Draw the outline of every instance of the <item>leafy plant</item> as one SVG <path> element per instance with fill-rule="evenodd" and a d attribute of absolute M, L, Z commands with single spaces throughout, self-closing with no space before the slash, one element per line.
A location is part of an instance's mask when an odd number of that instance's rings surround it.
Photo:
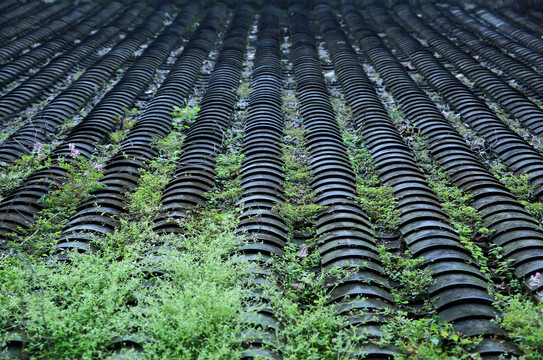
<path fill-rule="evenodd" d="M 320 256 L 305 244 L 298 246 L 289 243 L 284 249 L 284 256 L 275 258 L 272 268 L 278 275 L 278 288 L 284 289 L 284 293 L 268 289 L 274 311 L 283 326 L 278 335 L 282 341 L 283 359 L 333 359 L 342 358 L 350 353 L 358 339 L 348 325 L 345 318 L 336 314 L 335 308 L 329 304 L 331 288 L 329 282 L 333 279 L 339 282 L 348 276 L 349 271 L 338 269 L 320 272 L 316 271 L 320 262 Z"/>
<path fill-rule="evenodd" d="M 28 229 L 20 229 L 21 236 L 14 236 L 13 241 L 29 251 L 38 255 L 47 250 L 56 243 L 59 234 L 63 226 L 74 213 L 78 205 L 90 198 L 92 192 L 103 187 L 99 181 L 102 177 L 103 164 L 95 163 L 82 157 L 73 143 L 68 145 L 71 152 L 71 160 L 60 159 L 56 165 L 65 171 L 66 175 L 62 178 L 57 178 L 52 171 L 52 159 L 48 158 L 44 163 L 49 170 L 52 191 L 42 196 L 37 202 L 44 208 L 37 215 Z"/>
<path fill-rule="evenodd" d="M 387 323 L 382 326 L 384 333 L 382 343 L 386 344 L 390 343 L 394 344 L 402 351 L 396 358 L 400 360 L 405 359 L 430 360 L 439 359 L 453 360 L 468 359 L 481 359 L 480 355 L 472 351 L 475 345 L 479 343 L 480 339 L 475 338 L 467 338 L 455 332 L 452 324 L 441 321 L 435 316 L 431 318 L 415 319 L 409 318 L 406 312 L 400 312 L 389 317 Z"/>
<path fill-rule="evenodd" d="M 118 130 L 118 131 L 110 133 L 109 136 L 110 140 L 115 144 L 121 143 L 125 135 L 125 131 L 123 130 Z"/>
<path fill-rule="evenodd" d="M 130 214 L 135 217 L 152 218 L 159 212 L 161 206 L 160 202 L 162 193 L 162 190 L 170 179 L 169 176 L 173 170 L 171 166 L 159 169 L 149 169 L 151 170 L 142 169 L 142 174 L 139 180 L 138 186 L 135 190 L 127 195 L 130 201 L 129 210 Z"/>
<path fill-rule="evenodd" d="M 114 115 L 114 117 L 117 121 L 119 124 L 119 130 L 121 131 L 128 132 L 135 124 L 137 120 L 136 119 L 128 120 L 128 119 L 132 118 L 136 114 L 138 110 L 137 108 L 133 108 L 131 109 L 125 108 L 124 110 L 124 114 L 120 115 Z M 118 133 L 121 135 L 122 137 L 122 133 Z M 115 141 L 113 142 L 117 142 L 119 141 Z"/>
<path fill-rule="evenodd" d="M 313 203 L 305 204 L 293 204 L 289 199 L 287 201 L 277 205 L 274 207 L 285 221 L 289 229 L 293 231 L 296 230 L 304 229 L 309 232 L 311 231 L 311 227 L 307 224 L 312 224 L 316 219 L 316 217 L 325 207 Z"/>
<path fill-rule="evenodd" d="M 299 246 L 293 244 L 289 244 L 283 249 L 285 254 L 281 257 L 275 257 L 275 261 L 271 266 L 280 274 L 279 278 L 281 283 L 281 287 L 285 289 L 286 295 L 294 300 L 298 303 L 305 305 L 309 305 L 320 297 L 325 289 L 324 284 L 325 278 L 315 270 L 320 266 L 320 259 L 318 252 L 309 250 L 306 244 Z"/>
<path fill-rule="evenodd" d="M 409 249 L 402 254 L 395 255 L 388 251 L 383 244 L 378 249 L 385 271 L 391 281 L 397 282 L 398 286 L 394 287 L 392 291 L 397 303 L 401 303 L 406 304 L 410 301 L 414 301 L 427 300 L 428 294 L 428 287 L 434 283 L 430 271 L 422 266 L 425 260 L 423 257 L 416 258 L 412 258 Z"/>
<path fill-rule="evenodd" d="M 185 100 L 185 107 L 174 106 L 173 111 L 174 116 L 173 117 L 173 121 L 176 126 L 179 126 L 179 124 L 184 124 L 181 126 L 189 127 L 197 118 L 198 113 L 200 110 L 200 108 L 196 106 L 189 106 Z"/>
<path fill-rule="evenodd" d="M 219 182 L 224 182 L 236 177 L 241 167 L 244 157 L 239 148 L 237 151 L 233 151 L 228 154 L 220 154 L 217 158 L 217 169 L 216 167 L 217 174 L 217 178 Z"/>
<path fill-rule="evenodd" d="M 0 193 L 6 194 L 17 186 L 28 176 L 37 170 L 45 167 L 44 162 L 51 150 L 51 146 L 38 142 L 34 144 L 34 148 L 31 150 L 30 154 L 24 155 L 19 159 L 15 160 L 14 164 L 4 168 L 0 173 Z"/>
<path fill-rule="evenodd" d="M 281 144 L 283 152 L 282 158 L 285 181 L 283 185 L 286 201 L 275 206 L 275 208 L 285 220 L 289 229 L 289 236 L 292 238 L 302 235 L 305 237 L 311 237 L 314 233 L 314 224 L 316 217 L 324 208 L 316 203 L 316 196 L 311 187 L 311 181 L 313 177 L 311 173 L 311 167 L 309 163 L 309 153 L 305 145 L 305 136 L 308 132 L 303 126 L 303 121 L 298 115 L 298 103 L 292 91 L 283 90 L 283 97 L 284 101 L 283 106 L 287 118 Z"/>
<path fill-rule="evenodd" d="M 303 137 L 304 132 L 295 131 L 295 132 L 287 130 L 285 138 L 288 143 L 282 145 L 283 149 L 283 169 L 285 176 L 285 182 L 284 186 L 285 196 L 293 203 L 299 205 L 309 205 L 315 202 L 315 198 L 311 190 L 310 183 L 312 178 L 310 165 L 308 163 L 308 154 L 303 146 L 304 142 Z"/>
<path fill-rule="evenodd" d="M 495 177 L 499 179 L 519 200 L 523 200 L 528 201 L 534 198 L 535 194 L 533 189 L 530 183 L 530 174 L 518 175 L 518 176 L 510 172 L 506 172 L 498 176 L 496 173 Z"/>
<path fill-rule="evenodd" d="M 347 149 L 353 170 L 356 176 L 357 188 L 357 201 L 369 216 L 373 226 L 382 230 L 395 231 L 400 223 L 400 211 L 396 209 L 398 198 L 394 196 L 393 188 L 382 184 L 378 176 L 376 165 L 374 164 L 370 153 L 366 147 L 362 135 L 361 137 L 350 122 L 351 117 L 351 110 L 342 99 L 334 99 L 333 104 L 337 112 L 336 118 L 341 129 L 343 141 Z"/>
<path fill-rule="evenodd" d="M 537 200 L 535 193 L 535 191 L 530 182 L 531 177 L 530 174 L 517 175 L 509 171 L 506 165 L 502 161 L 496 160 L 489 165 L 496 178 L 510 190 L 512 194 L 516 196 L 525 208 L 540 224 L 543 223 L 543 203 Z"/>
<path fill-rule="evenodd" d="M 242 189 L 240 185 L 241 178 L 239 172 L 241 168 L 244 156 L 241 152 L 240 146 L 236 146 L 230 148 L 227 154 L 221 154 L 217 157 L 216 174 L 217 185 L 210 194 L 210 202 L 216 206 L 228 206 L 236 204 L 242 194 Z"/>
<path fill-rule="evenodd" d="M 129 201 L 129 215 L 137 219 L 149 219 L 156 216 L 161 208 L 160 202 L 163 189 L 170 180 L 173 173 L 176 167 L 176 162 L 181 152 L 184 136 L 179 135 L 175 129 L 169 135 L 158 142 L 157 146 L 161 146 L 161 152 L 159 156 L 148 163 L 146 168 L 140 169 L 141 173 L 137 188 L 127 194 Z"/>
<path fill-rule="evenodd" d="M 102 187 L 99 181 L 102 176 L 103 164 L 94 163 L 80 156 L 80 152 L 75 148 L 75 144 L 71 143 L 68 145 L 71 152 L 71 161 L 66 161 L 59 159 L 58 166 L 64 170 L 67 175 L 65 179 L 57 179 L 51 170 L 52 162 L 51 158 L 47 159 L 46 164 L 50 172 L 52 185 L 55 190 L 40 199 L 40 202 L 47 208 L 53 210 L 63 208 L 74 208 L 81 200 L 89 197 L 90 193 Z"/>
<path fill-rule="evenodd" d="M 252 90 L 250 83 L 244 82 L 237 87 L 236 92 L 239 97 L 246 98 L 251 94 Z"/>
<path fill-rule="evenodd" d="M 541 295 L 537 294 L 539 301 L 535 303 L 521 294 L 517 294 L 513 296 L 498 296 L 498 301 L 495 305 L 503 315 L 503 319 L 496 319 L 499 323 L 508 333 L 509 337 L 515 341 L 524 355 L 520 359 L 535 360 L 539 360 L 543 359 L 543 344 L 541 340 L 543 337 L 543 301 L 541 301 Z"/>
<path fill-rule="evenodd" d="M 70 253 L 70 263 L 51 260 L 46 263 L 14 255 L 2 255 L 0 270 L 0 325 L 3 330 L 0 336 L 0 349 L 14 333 L 22 334 L 30 343 L 24 350 L 26 356 L 37 359 L 68 358 L 94 359 L 105 358 L 113 353 L 113 341 L 120 337 L 137 339 L 143 348 L 145 358 L 154 359 L 175 358 L 184 359 L 239 359 L 240 338 L 232 335 L 248 330 L 242 319 L 253 311 L 243 305 L 248 301 L 249 292 L 241 284 L 248 270 L 248 262 L 231 254 L 236 244 L 234 230 L 236 225 L 235 216 L 222 216 L 219 222 L 214 212 L 200 214 L 190 220 L 185 233 L 175 238 L 171 236 L 159 237 L 140 222 L 127 223 L 114 235 L 100 243 L 102 251 L 84 254 Z M 146 235 L 163 245 L 156 255 L 142 255 L 147 246 Z M 154 265 L 165 275 L 154 275 L 148 271 Z"/>
<path fill-rule="evenodd" d="M 371 187 L 371 186 L 357 185 L 358 195 L 357 200 L 359 202 L 377 228 L 380 228 L 386 230 L 396 230 L 400 223 L 400 211 L 395 208 L 399 198 L 394 197 L 393 188 L 386 186 Z"/>
<path fill-rule="evenodd" d="M 157 148 L 160 154 L 161 158 L 164 158 L 172 160 L 176 160 L 179 156 L 181 152 L 181 147 L 183 143 L 186 136 L 182 130 L 181 132 L 178 128 L 174 128 L 166 137 L 156 140 L 156 142 L 152 145 Z"/>

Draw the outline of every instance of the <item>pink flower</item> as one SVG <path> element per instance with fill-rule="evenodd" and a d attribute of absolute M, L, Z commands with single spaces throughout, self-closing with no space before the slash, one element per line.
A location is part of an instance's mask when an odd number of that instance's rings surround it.
<path fill-rule="evenodd" d="M 71 152 L 71 157 L 75 159 L 76 158 L 80 155 L 80 152 L 79 151 L 75 149 L 75 145 L 74 143 L 70 143 L 68 146 Z"/>
<path fill-rule="evenodd" d="M 94 168 L 98 170 L 102 170 L 103 166 L 103 164 L 98 164 L 98 163 L 94 165 Z"/>
<path fill-rule="evenodd" d="M 89 174 L 89 170 L 85 171 L 86 172 L 82 175 L 84 176 L 87 176 Z"/>
<path fill-rule="evenodd" d="M 537 272 L 533 275 L 531 275 L 529 285 L 530 288 L 535 288 L 539 287 L 540 283 L 540 281 L 539 279 L 541 275 L 539 272 Z"/>
<path fill-rule="evenodd" d="M 40 155 L 42 148 L 42 144 L 40 142 L 36 142 L 34 145 L 34 149 L 37 153 L 37 156 L 41 156 Z"/>

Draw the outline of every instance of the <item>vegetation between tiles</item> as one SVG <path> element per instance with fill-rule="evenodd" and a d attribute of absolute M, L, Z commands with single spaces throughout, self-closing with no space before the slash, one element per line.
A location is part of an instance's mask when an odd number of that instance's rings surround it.
<path fill-rule="evenodd" d="M 35 143 L 33 149 L 29 149 L 29 154 L 23 155 L 8 167 L 4 166 L 0 162 L 0 201 L 7 194 L 21 184 L 23 180 L 34 172 L 44 168 L 52 151 L 61 144 L 63 139 L 65 139 L 69 129 L 73 128 L 87 114 L 87 110 L 82 110 L 72 119 L 65 122 L 62 127 L 61 134 L 57 136 L 49 143 Z M 118 130 L 110 134 L 110 138 L 108 142 L 104 144 L 97 145 L 98 154 L 94 158 L 95 161 L 103 161 L 108 158 L 118 150 L 121 142 L 135 124 L 140 111 L 136 108 L 124 109 L 124 114 L 118 117 Z M 96 102 L 99 97 L 92 101 Z M 91 108 L 88 104 L 86 108 Z M 80 158 L 80 162 L 84 160 Z"/>
<path fill-rule="evenodd" d="M 294 91 L 288 90 L 283 90 L 283 111 L 285 118 L 285 127 L 282 145 L 283 151 L 283 169 L 285 177 L 284 189 L 286 199 L 285 203 L 278 205 L 277 209 L 286 222 L 289 230 L 290 240 L 299 239 L 309 239 L 315 235 L 314 222 L 319 211 L 324 209 L 316 204 L 316 196 L 312 191 L 310 185 L 312 178 L 308 152 L 305 143 L 304 135 L 308 132 L 303 126 L 303 122 L 298 111 L 297 99 L 295 98 Z"/>
<path fill-rule="evenodd" d="M 400 221 L 400 212 L 396 208 L 398 198 L 394 197 L 392 188 L 383 184 L 379 178 L 370 153 L 365 146 L 362 136 L 358 134 L 351 121 L 352 116 L 350 107 L 341 98 L 333 97 L 332 102 L 337 115 L 336 119 L 340 127 L 342 133 L 343 141 L 347 149 L 354 172 L 356 176 L 358 197 L 357 200 L 368 215 L 375 230 L 386 231 L 396 231 Z"/>
<path fill-rule="evenodd" d="M 105 358 L 114 353 L 116 339 L 136 337 L 143 348 L 140 357 L 149 359 L 176 358 L 186 359 L 237 358 L 240 339 L 232 335 L 240 332 L 244 326 L 241 320 L 241 305 L 248 292 L 240 286 L 247 264 L 230 253 L 236 245 L 234 237 L 235 215 L 210 209 L 198 213 L 185 224 L 185 234 L 177 236 L 158 236 L 153 233 L 151 219 L 160 207 L 160 191 L 171 174 L 174 162 L 180 150 L 179 134 L 174 133 L 160 142 L 166 144 L 160 157 L 154 160 L 144 172 L 139 185 L 129 196 L 128 212 L 121 221 L 120 229 L 103 239 L 95 239 L 98 252 L 81 254 L 70 253 L 71 262 L 62 262 L 46 255 L 58 240 L 58 229 L 63 222 L 51 223 L 34 232 L 32 241 L 2 252 L 0 305 L 1 346 L 5 347 L 7 341 L 18 337 L 27 340 L 24 352 L 28 357 L 39 359 L 62 358 Z M 53 211 L 62 212 L 57 218 L 64 218 L 98 186 L 101 168 L 93 166 L 97 173 L 89 173 L 77 162 L 72 176 L 42 202 L 46 208 L 39 215 L 40 220 Z M 145 265 L 144 252 L 159 243 L 163 276 L 155 276 Z M 77 161 L 77 149 L 73 148 L 74 154 Z"/>
<path fill-rule="evenodd" d="M 158 143 L 161 155 L 144 170 L 138 187 L 128 196 L 127 213 L 121 220 L 121 226 L 113 235 L 95 241 L 100 250 L 95 253 L 71 254 L 71 262 L 61 262 L 47 257 L 48 252 L 58 240 L 58 232 L 77 204 L 87 199 L 90 192 L 98 187 L 102 171 L 100 167 L 107 157 L 101 156 L 64 165 L 69 174 L 66 184 L 51 184 L 52 194 L 41 199 L 45 210 L 40 214 L 35 228 L 15 239 L 21 246 L 0 252 L 0 350 L 8 339 L 20 338 L 27 341 L 24 351 L 28 357 L 38 359 L 63 358 L 106 358 L 115 353 L 116 340 L 135 338 L 144 349 L 134 349 L 133 357 L 154 359 L 173 358 L 187 359 L 238 358 L 241 340 L 234 335 L 245 331 L 242 313 L 252 310 L 242 307 L 249 293 L 242 285 L 248 264 L 231 253 L 237 245 L 233 236 L 239 212 L 234 205 L 240 193 L 238 173 L 243 159 L 239 146 L 243 137 L 237 129 L 227 134 L 227 153 L 218 159 L 217 173 L 220 186 L 214 190 L 208 207 L 194 212 L 184 224 L 185 234 L 173 236 L 159 236 L 152 231 L 151 219 L 160 211 L 160 192 L 170 177 L 183 140 L 183 129 L 198 110 L 194 105 L 188 105 L 177 110 L 178 123 L 173 133 Z M 288 222 L 292 242 L 285 248 L 285 257 L 277 259 L 273 267 L 278 275 L 278 288 L 267 290 L 277 314 L 284 327 L 279 334 L 279 346 L 285 359 L 347 359 L 351 351 L 363 339 L 354 335 L 327 303 L 329 291 L 323 274 L 316 272 L 320 262 L 318 253 L 313 248 L 314 238 L 313 220 L 320 209 L 309 190 L 310 174 L 303 150 L 303 127 L 287 127 L 285 134 L 285 157 L 286 189 L 289 201 L 278 209 Z M 401 306 L 400 311 L 389 313 L 382 344 L 395 343 L 402 352 L 398 359 L 476 359 L 468 350 L 477 340 L 460 338 L 451 326 L 433 317 L 419 319 Z M 512 295 L 499 297 L 498 303 L 505 315 L 501 324 L 518 342 L 525 354 L 524 359 L 542 359 L 543 305 L 510 287 Z M 359 181 L 360 202 L 380 229 L 395 229 L 397 217 L 391 189 L 380 185 L 372 172 L 371 158 L 355 134 L 346 132 L 344 136 L 353 162 L 361 175 Z M 432 168 L 429 178 L 444 207 L 458 219 L 459 231 L 471 240 L 482 239 L 479 217 L 469 209 L 470 196 L 450 186 L 440 168 Z M 400 287 L 396 297 L 400 304 L 408 297 L 426 293 L 426 274 L 420 270 L 420 259 L 411 259 L 408 254 L 393 255 L 381 247 L 381 257 L 387 273 L 392 280 L 415 287 Z M 530 196 L 529 178 L 515 177 L 497 162 L 495 173 L 525 204 L 535 217 L 542 212 Z M 145 264 L 145 252 L 155 245 L 160 245 L 162 276 L 154 275 Z M 36 147 L 28 161 L 33 170 L 45 167 L 50 144 Z M 29 174 L 30 167 L 23 165 L 15 169 L 3 184 L 13 188 L 16 180 Z M 418 151 L 417 158 L 421 164 L 432 163 L 424 150 L 424 139 L 408 139 Z M 499 271 L 499 252 L 492 255 L 482 252 L 491 274 Z M 534 274 L 531 282 L 535 288 L 540 280 L 540 275 Z M 284 100 L 293 100 L 293 92 L 286 92 Z M 341 277 L 347 275 L 340 272 L 324 275 Z M 415 123 L 405 134 L 417 130 Z M 397 108 L 391 114 L 402 115 Z"/>
<path fill-rule="evenodd" d="M 401 352 L 394 358 L 403 359 L 475 359 L 480 357 L 471 351 L 480 339 L 467 339 L 456 333 L 451 324 L 440 321 L 436 315 L 424 318 L 431 309 L 428 299 L 428 288 L 433 282 L 430 271 L 422 267 L 425 258 L 413 258 L 408 250 L 401 253 L 395 253 L 382 244 L 379 248 L 379 253 L 385 273 L 392 282 L 397 284 L 390 289 L 397 305 L 397 309 L 385 311 L 386 325 L 382 326 L 383 335 L 377 343 L 382 346 L 393 344 Z M 361 136 L 354 127 L 350 110 L 342 95 L 332 87 L 331 99 L 347 150 L 357 179 L 358 201 L 370 217 L 375 230 L 382 232 L 396 232 L 400 222 L 400 212 L 396 208 L 399 199 L 394 197 L 393 189 L 381 183 L 374 164 Z M 330 71 L 325 78 L 331 84 L 337 81 L 334 71 Z M 396 106 L 391 109 L 391 116 L 401 116 L 401 110 Z M 321 56 L 321 61 L 327 57 Z"/>
<path fill-rule="evenodd" d="M 470 206 L 471 196 L 451 185 L 447 175 L 429 155 L 424 139 L 416 131 L 410 130 L 411 136 L 405 137 L 406 131 L 403 132 L 404 138 L 413 150 L 421 168 L 425 170 L 429 182 L 452 221 L 461 238 L 462 242 L 478 262 L 493 286 L 489 291 L 497 298 L 496 308 L 503 313 L 503 319 L 495 319 L 509 334 L 515 341 L 524 355 L 519 359 L 543 359 L 543 350 L 536 339 L 543 337 L 543 312 L 542 297 L 539 293 L 533 298 L 525 293 L 501 254 L 501 248 L 487 241 L 490 231 L 482 226 L 482 219 L 476 210 Z M 434 92 L 428 92 L 429 95 L 457 131 L 465 138 L 467 143 L 500 182 L 506 186 L 521 202 L 532 215 L 541 225 L 542 211 L 541 203 L 536 200 L 528 175 L 515 176 L 499 159 L 495 159 L 490 146 L 463 122 L 459 116 L 453 112 L 440 96 Z M 392 119 L 396 118 L 399 127 L 405 121 L 400 109 L 389 109 Z M 535 289 L 539 281 L 539 273 L 532 275 L 532 285 Z M 419 83 L 425 82 L 416 74 L 412 74 L 413 79 Z M 389 104 L 395 103 L 390 95 L 383 93 Z M 494 108 L 498 115 L 503 121 L 504 113 Z M 533 135 L 529 138 L 535 148 L 540 148 L 536 145 Z M 527 134 L 518 134 L 524 137 Z"/>
<path fill-rule="evenodd" d="M 283 89 L 283 103 L 285 127 L 282 145 L 285 181 L 284 185 L 286 201 L 275 207 L 285 220 L 288 230 L 288 238 L 283 257 L 277 257 L 271 268 L 277 273 L 277 286 L 283 291 L 270 293 L 272 304 L 283 327 L 279 334 L 284 344 L 283 359 L 330 359 L 345 358 L 353 351 L 358 339 L 348 329 L 345 320 L 337 315 L 333 307 L 329 303 L 331 290 L 327 283 L 334 277 L 347 276 L 346 272 L 337 271 L 323 272 L 320 268 L 320 255 L 316 247 L 316 234 L 314 226 L 317 214 L 325 208 L 318 205 L 310 185 L 312 178 L 308 152 L 305 145 L 303 121 L 300 116 L 294 91 Z"/>
<path fill-rule="evenodd" d="M 354 350 L 354 346 L 358 340 L 347 327 L 345 320 L 337 315 L 334 309 L 329 303 L 331 290 L 327 283 L 334 277 L 340 277 L 348 275 L 340 271 L 324 272 L 320 270 L 320 255 L 316 248 L 316 240 L 315 221 L 318 214 L 324 208 L 316 203 L 316 198 L 311 188 L 312 177 L 308 151 L 305 145 L 305 135 L 307 131 L 303 126 L 303 120 L 300 115 L 295 91 L 288 88 L 293 84 L 293 77 L 289 75 L 292 70 L 292 65 L 288 59 L 290 47 L 287 36 L 282 46 L 283 58 L 282 62 L 286 75 L 285 86 L 282 92 L 284 127 L 282 142 L 285 202 L 274 207 L 284 219 L 287 226 L 287 243 L 282 257 L 276 257 L 272 267 L 276 275 L 276 286 L 282 291 L 267 291 L 276 315 L 283 327 L 279 333 L 282 344 L 282 354 L 284 359 L 332 359 L 345 358 Z"/>
<path fill-rule="evenodd" d="M 73 146 L 74 165 L 66 168 L 69 175 L 64 183 L 51 183 L 52 193 L 41 201 L 45 209 L 38 216 L 38 222 L 32 233 L 14 238 L 15 247 L 2 251 L 0 308 L 1 348 L 6 349 L 8 342 L 17 339 L 23 340 L 25 357 L 39 359 L 60 358 L 107 358 L 115 354 L 117 341 L 134 338 L 141 346 L 123 354 L 146 359 L 178 358 L 183 359 L 238 358 L 243 340 L 235 335 L 248 330 L 243 317 L 252 310 L 244 307 L 249 293 L 243 282 L 250 265 L 242 258 L 231 254 L 237 245 L 234 236 L 239 210 L 235 206 L 237 195 L 231 189 L 239 187 L 238 175 L 242 159 L 240 148 L 242 133 L 235 131 L 227 136 L 225 154 L 217 163 L 217 188 L 212 192 L 210 206 L 193 212 L 183 225 L 185 233 L 174 236 L 160 236 L 152 231 L 152 220 L 160 211 L 160 192 L 171 176 L 182 145 L 184 129 L 194 118 L 198 108 L 187 106 L 176 110 L 173 132 L 156 144 L 162 153 L 143 170 L 138 187 L 128 194 L 127 213 L 120 218 L 120 227 L 111 235 L 93 240 L 99 251 L 80 254 L 71 252 L 69 263 L 47 256 L 59 239 L 59 231 L 80 202 L 91 199 L 88 194 L 99 187 L 103 169 L 100 162 L 83 160 Z M 319 262 L 317 252 L 306 253 L 307 248 L 297 246 L 286 249 L 286 256 L 273 265 L 281 280 L 278 285 L 289 290 L 286 298 L 274 289 L 267 290 L 285 328 L 279 334 L 279 348 L 287 359 L 333 359 L 348 354 L 352 341 L 348 332 L 339 330 L 343 324 L 326 303 L 328 298 L 323 276 L 317 276 L 313 270 Z M 161 245 L 156 255 L 161 257 L 160 269 L 162 274 L 151 271 L 146 252 L 155 245 Z M 44 156 L 37 147 L 35 155 Z M 54 222 L 48 215 L 56 213 Z M 30 234 L 33 240 L 24 242 Z"/>
<path fill-rule="evenodd" d="M 489 144 L 465 123 L 461 119 L 460 115 L 451 110 L 449 106 L 439 94 L 433 91 L 426 91 L 443 115 L 465 140 L 472 150 L 494 175 L 499 181 L 509 189 L 540 224 L 543 224 L 543 204 L 536 198 L 534 190 L 530 183 L 530 175 L 526 174 L 522 175 L 516 175 L 499 159 L 495 155 L 492 144 Z M 490 109 L 492 109 L 500 120 L 507 125 L 527 142 L 535 149 L 539 151 L 543 150 L 542 139 L 538 136 L 531 133 L 527 130 L 516 120 L 512 118 L 496 103 L 484 98 Z M 423 78 L 418 74 L 411 74 L 412 78 L 423 88 L 427 87 Z M 456 76 L 469 86 L 468 80 L 460 74 Z"/>

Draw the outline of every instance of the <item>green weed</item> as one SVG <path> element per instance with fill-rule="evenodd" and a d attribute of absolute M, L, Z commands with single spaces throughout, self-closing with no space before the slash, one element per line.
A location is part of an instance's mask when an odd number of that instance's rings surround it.
<path fill-rule="evenodd" d="M 236 91 L 237 95 L 241 98 L 248 98 L 250 95 L 252 91 L 252 88 L 250 83 L 248 82 L 243 82 L 237 87 Z"/>
<path fill-rule="evenodd" d="M 40 143 L 36 143 L 30 154 L 24 155 L 19 159 L 15 160 L 14 164 L 4 167 L 3 171 L 0 172 L 0 193 L 6 194 L 17 187 L 27 176 L 40 169 L 45 168 L 45 164 L 43 163 L 53 148 L 49 145 L 44 145 Z M 0 195 L 0 201 L 3 199 Z"/>
<path fill-rule="evenodd" d="M 357 188 L 357 200 L 368 215 L 374 227 L 382 230 L 395 231 L 398 227 L 400 223 L 400 211 L 396 209 L 398 198 L 394 196 L 393 188 L 382 184 L 378 176 L 377 168 L 373 161 L 369 152 L 364 143 L 362 136 L 357 133 L 351 122 L 351 110 L 342 99 L 333 99 L 333 106 L 337 113 L 336 119 L 341 129 L 343 141 L 347 149 L 353 170 L 356 176 Z"/>
<path fill-rule="evenodd" d="M 144 358 L 153 359 L 175 358 L 184 359 L 236 359 L 239 355 L 240 339 L 232 335 L 240 332 L 245 328 L 243 315 L 250 311 L 243 306 L 248 300 L 248 292 L 240 285 L 249 266 L 243 259 L 232 257 L 231 252 L 237 244 L 234 238 L 235 221 L 225 217 L 218 223 L 213 214 L 202 214 L 187 227 L 187 232 L 180 236 L 163 238 L 159 261 L 150 263 L 151 259 L 140 255 L 148 244 L 143 243 L 142 235 L 152 235 L 140 227 L 126 228 L 132 224 L 126 224 L 108 240 L 101 243 L 103 249 L 97 253 L 70 254 L 71 262 L 32 262 L 16 255 L 3 256 L 0 272 L 0 327 L 4 330 L 0 336 L 0 346 L 15 333 L 21 334 L 31 342 L 25 350 L 26 355 L 35 359 L 68 358 L 90 359 L 107 357 L 112 352 L 113 340 L 119 337 L 133 337 L 142 340 Z M 131 251 L 110 250 L 109 246 L 120 244 L 130 247 Z M 158 266 L 163 275 L 148 272 L 151 265 Z"/>
<path fill-rule="evenodd" d="M 478 343 L 480 339 L 466 338 L 455 332 L 452 324 L 440 321 L 437 315 L 431 318 L 415 319 L 409 318 L 405 312 L 401 312 L 388 318 L 388 322 L 381 327 L 384 329 L 383 344 L 391 343 L 396 345 L 402 351 L 396 358 L 400 360 L 409 359 L 429 360 L 440 359 L 452 360 L 469 359 L 481 359 L 480 355 L 472 352 L 474 346 Z"/>
<path fill-rule="evenodd" d="M 313 251 L 304 245 L 300 246 L 289 244 L 284 249 L 285 253 L 283 257 L 277 257 L 271 268 L 277 273 L 279 282 L 278 287 L 284 289 L 285 293 L 274 291 L 269 293 L 277 317 L 283 326 L 278 334 L 282 342 L 283 359 L 333 359 L 342 358 L 352 351 L 357 339 L 348 325 L 345 318 L 337 315 L 335 308 L 329 304 L 331 287 L 328 285 L 332 279 L 339 281 L 348 276 L 348 271 L 336 269 L 326 272 L 317 271 L 320 263 L 320 257 L 317 251 Z"/>
<path fill-rule="evenodd" d="M 196 120 L 198 113 L 200 111 L 200 107 L 188 105 L 185 100 L 185 106 L 183 107 L 174 106 L 173 113 L 174 114 L 173 119 L 173 123 L 178 126 L 181 124 L 186 127 L 188 127 Z"/>
<path fill-rule="evenodd" d="M 45 167 L 50 169 L 51 178 L 50 183 L 52 190 L 40 198 L 38 202 L 43 208 L 37 215 L 28 229 L 20 229 L 21 235 L 13 238 L 14 243 L 33 253 L 39 254 L 50 249 L 56 242 L 58 235 L 67 221 L 75 212 L 78 205 L 90 198 L 92 192 L 103 187 L 99 180 L 103 175 L 103 165 L 82 157 L 74 144 L 69 144 L 72 159 L 68 162 L 61 158 L 56 165 L 63 169 L 66 175 L 62 178 L 56 178 L 51 170 L 52 162 L 50 157 L 44 163 Z"/>
<path fill-rule="evenodd" d="M 241 197 L 243 191 L 240 185 L 241 179 L 240 172 L 244 157 L 241 151 L 240 143 L 239 146 L 232 146 L 226 154 L 221 154 L 217 157 L 216 174 L 216 187 L 209 193 L 210 202 L 213 206 L 220 207 L 225 207 L 234 206 Z"/>
<path fill-rule="evenodd" d="M 305 136 L 308 131 L 304 128 L 302 119 L 299 117 L 297 100 L 293 91 L 283 90 L 283 110 L 285 113 L 285 127 L 281 144 L 283 152 L 282 158 L 285 181 L 283 185 L 286 200 L 283 204 L 278 204 L 275 208 L 285 220 L 289 229 L 289 237 L 295 237 L 300 235 L 311 237 L 314 233 L 314 223 L 319 212 L 325 208 L 316 204 L 316 197 L 311 188 L 312 175 L 309 160 L 309 153 L 305 145 Z"/>
<path fill-rule="evenodd" d="M 500 175 L 496 174 L 495 177 L 501 181 L 511 192 L 514 195 L 520 200 L 529 201 L 533 200 L 535 198 L 535 194 L 533 189 L 530 183 L 530 174 L 516 175 L 511 172 L 506 172 Z"/>
<path fill-rule="evenodd" d="M 370 186 L 358 185 L 357 190 L 359 195 L 356 200 L 361 204 L 361 206 L 366 212 L 376 227 L 380 229 L 393 231 L 397 229 L 400 223 L 400 211 L 396 209 L 398 198 L 394 197 L 394 192 L 392 188 L 387 186 L 382 186 L 374 187 Z"/>
<path fill-rule="evenodd" d="M 410 301 L 424 301 L 428 300 L 428 287 L 434 283 L 430 271 L 422 266 L 425 260 L 423 257 L 413 258 L 407 249 L 403 254 L 395 255 L 389 252 L 385 246 L 381 245 L 378 250 L 386 273 L 390 279 L 399 285 L 391 290 L 397 303 L 402 304 L 406 304 Z"/>
<path fill-rule="evenodd" d="M 509 189 L 514 196 L 520 201 L 525 208 L 532 216 L 535 219 L 541 224 L 543 223 L 543 202 L 538 201 L 533 187 L 530 182 L 531 178 L 530 174 L 517 175 L 509 171 L 506 165 L 502 161 L 496 160 L 490 164 L 490 168 L 496 178 Z"/>
<path fill-rule="evenodd" d="M 141 169 L 141 175 L 139 179 L 138 186 L 134 191 L 127 194 L 129 200 L 129 204 L 128 208 L 130 215 L 136 218 L 154 218 L 161 208 L 161 201 L 162 190 L 170 180 L 171 176 L 175 169 L 177 157 L 175 155 L 175 149 L 172 150 L 173 156 L 167 156 L 167 154 L 163 154 L 164 156 L 151 161 L 147 169 Z M 181 144 L 176 143 L 177 151 L 180 151 Z"/>
<path fill-rule="evenodd" d="M 303 204 L 293 204 L 289 199 L 287 201 L 277 205 L 273 208 L 279 212 L 279 213 L 285 221 L 289 229 L 293 231 L 295 230 L 302 231 L 311 232 L 312 228 L 309 224 L 314 223 L 318 214 L 326 208 L 313 203 Z"/>
<path fill-rule="evenodd" d="M 497 321 L 508 333 L 509 337 L 515 341 L 524 355 L 519 359 L 534 360 L 539 360 L 543 359 L 543 344 L 541 340 L 543 337 L 543 301 L 535 303 L 521 294 L 510 296 L 502 296 L 498 297 L 498 301 L 495 305 L 503 314 L 503 319 Z"/>

